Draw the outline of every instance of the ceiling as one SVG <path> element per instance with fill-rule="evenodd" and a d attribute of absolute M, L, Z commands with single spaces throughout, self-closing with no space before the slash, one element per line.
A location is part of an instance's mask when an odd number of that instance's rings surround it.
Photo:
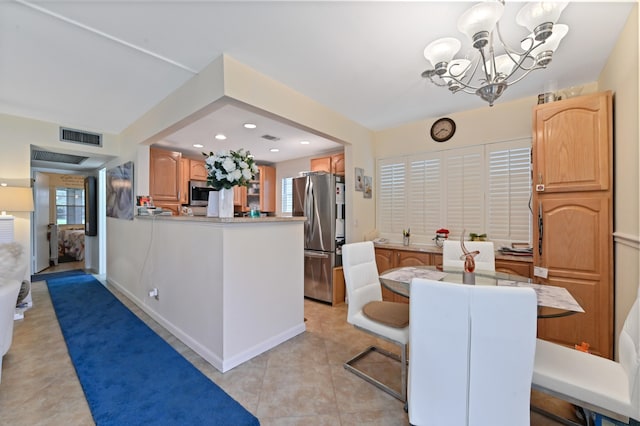
<path fill-rule="evenodd" d="M 428 65 L 421 52 L 430 41 L 445 36 L 457 36 L 463 43 L 462 53 L 468 50 L 469 43 L 456 28 L 457 17 L 475 3 L 459 2 L 367 2 L 307 1 L 293 2 L 247 1 L 134 2 L 112 1 L 0 1 L 0 113 L 23 116 L 93 132 L 119 133 L 223 53 L 375 131 L 420 119 L 488 106 L 476 96 L 449 93 L 420 77 Z M 559 21 L 571 27 L 547 70 L 535 72 L 507 90 L 499 102 L 540 94 L 548 81 L 555 80 L 560 88 L 595 82 L 629 14 L 634 2 L 570 2 Z M 340 147 L 325 139 L 267 117 L 230 105 L 167 138 L 166 143 L 189 150 L 193 143 L 205 143 L 205 150 L 218 149 L 211 138 L 218 132 L 230 135 L 228 140 L 254 151 L 259 160 L 274 162 L 311 152 L 318 145 L 320 152 Z M 514 18 L 522 3 L 507 3 L 501 27 L 506 40 L 521 40 L 528 31 L 516 25 Z M 258 136 L 268 134 L 276 136 L 291 149 L 302 138 L 313 141 L 306 149 L 269 155 L 256 152 L 271 145 Z M 259 127 L 249 132 L 237 125 L 246 121 L 256 121 Z"/>

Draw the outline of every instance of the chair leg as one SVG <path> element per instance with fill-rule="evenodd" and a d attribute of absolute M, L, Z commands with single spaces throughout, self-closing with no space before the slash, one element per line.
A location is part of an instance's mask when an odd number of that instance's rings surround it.
<path fill-rule="evenodd" d="M 407 360 L 406 345 L 401 345 L 401 357 L 395 354 L 380 348 L 373 346 L 369 347 L 349 360 L 344 364 L 344 368 L 350 371 L 366 381 L 398 399 L 403 402 L 407 401 L 406 397 L 407 387 Z M 400 392 L 383 383 L 359 369 L 356 368 L 352 365 L 372 352 L 377 352 L 385 356 L 401 363 L 401 378 L 402 388 Z"/>

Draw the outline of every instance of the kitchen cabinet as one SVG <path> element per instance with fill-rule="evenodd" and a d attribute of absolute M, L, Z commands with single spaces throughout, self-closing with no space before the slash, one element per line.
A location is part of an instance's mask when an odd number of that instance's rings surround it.
<path fill-rule="evenodd" d="M 155 148 L 150 148 L 150 171 L 149 182 L 150 194 L 156 206 L 168 209 L 177 214 L 179 212 L 182 198 L 181 162 L 182 156 L 180 152 L 169 151 Z"/>
<path fill-rule="evenodd" d="M 339 153 L 328 156 L 315 158 L 311 159 L 310 166 L 311 171 L 323 171 L 334 174 L 344 176 L 345 170 L 344 153 Z"/>
<path fill-rule="evenodd" d="M 547 276 L 534 278 L 537 283 L 565 287 L 586 311 L 569 317 L 539 320 L 538 334 L 541 338 L 569 346 L 587 341 L 593 353 L 608 358 L 613 358 L 613 271 L 612 138 L 612 103 L 611 92 L 604 92 L 541 105 L 534 108 L 533 168 L 534 174 L 533 202 L 534 218 L 534 265 L 548 270 Z"/>
<path fill-rule="evenodd" d="M 250 182 L 248 187 L 234 187 L 234 205 L 238 211 L 247 212 L 254 206 L 258 208 L 261 212 L 271 213 L 276 211 L 276 203 L 275 199 L 276 185 L 276 168 L 265 165 L 258 165 L 258 172 L 252 181 Z"/>
<path fill-rule="evenodd" d="M 181 188 L 180 193 L 180 204 L 185 204 L 185 205 L 189 203 L 189 185 L 190 175 L 189 177 L 190 169 L 190 162 L 193 161 L 186 158 L 181 158 L 180 165 L 180 172 L 181 176 L 180 181 Z"/>
<path fill-rule="evenodd" d="M 495 262 L 495 267 L 496 271 L 528 278 L 533 278 L 532 269 L 532 265 L 531 261 L 506 260 L 496 259 Z"/>
<path fill-rule="evenodd" d="M 208 175 L 204 161 L 197 160 L 191 159 L 189 162 L 189 179 L 191 180 L 206 181 L 208 176 Z"/>

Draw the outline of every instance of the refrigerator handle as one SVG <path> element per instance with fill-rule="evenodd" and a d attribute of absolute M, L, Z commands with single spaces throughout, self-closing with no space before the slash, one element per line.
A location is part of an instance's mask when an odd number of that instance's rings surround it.
<path fill-rule="evenodd" d="M 304 257 L 313 258 L 320 258 L 324 259 L 329 258 L 329 255 L 326 253 L 321 253 L 310 251 L 304 251 Z"/>
<path fill-rule="evenodd" d="M 306 228 L 305 233 L 307 246 L 312 239 L 311 232 L 314 228 L 315 224 L 315 219 L 313 215 L 313 185 L 311 179 L 307 177 L 306 187 L 305 202 L 305 207 L 304 205 L 305 213 L 306 218 L 307 216 L 307 220 L 305 223 Z"/>

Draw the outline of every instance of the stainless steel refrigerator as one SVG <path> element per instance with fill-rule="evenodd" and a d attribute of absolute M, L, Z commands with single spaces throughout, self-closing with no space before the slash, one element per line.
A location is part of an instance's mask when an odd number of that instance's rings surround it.
<path fill-rule="evenodd" d="M 342 265 L 341 258 L 341 247 L 345 240 L 344 229 L 344 182 L 342 177 L 323 172 L 309 172 L 304 176 L 293 179 L 293 216 L 303 216 L 307 217 L 304 227 L 304 296 L 310 298 L 331 303 L 333 290 L 333 268 Z"/>

